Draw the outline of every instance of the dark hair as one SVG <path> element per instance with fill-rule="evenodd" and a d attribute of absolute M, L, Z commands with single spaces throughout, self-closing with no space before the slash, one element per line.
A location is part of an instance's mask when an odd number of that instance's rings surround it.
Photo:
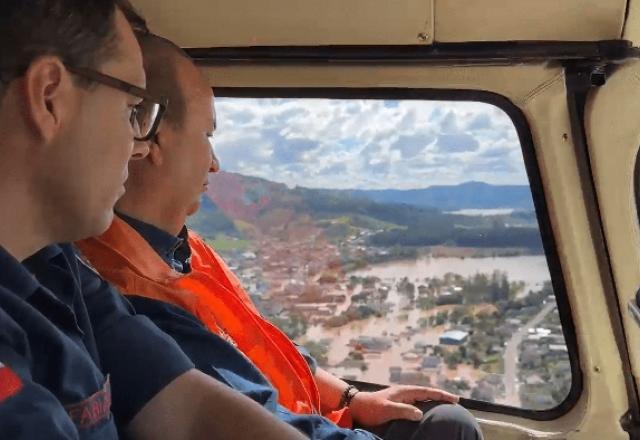
<path fill-rule="evenodd" d="M 132 27 L 137 36 L 149 34 L 150 32 L 146 21 L 144 18 L 130 2 L 129 0 L 118 0 L 119 6 L 128 21 Z"/>
<path fill-rule="evenodd" d="M 78 67 L 94 68 L 115 54 L 116 46 L 115 11 L 120 5 L 120 0 L 1 0 L 0 8 L 0 97 L 4 91 L 4 85 L 23 74 L 34 60 L 41 56 L 48 55 L 58 56 L 66 64 Z"/>

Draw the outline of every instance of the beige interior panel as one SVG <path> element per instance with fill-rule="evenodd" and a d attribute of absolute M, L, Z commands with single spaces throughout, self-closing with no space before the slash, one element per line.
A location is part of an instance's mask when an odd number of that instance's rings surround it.
<path fill-rule="evenodd" d="M 428 43 L 433 35 L 433 13 L 432 0 L 326 0 L 322 1 L 288 0 L 186 0 L 179 1 L 136 0 L 135 4 L 148 19 L 154 31 L 175 41 L 184 47 L 267 46 L 276 45 L 403 45 Z"/>
<path fill-rule="evenodd" d="M 629 0 L 628 12 L 628 16 L 625 24 L 623 38 L 633 42 L 634 46 L 640 45 L 640 0 Z"/>
<path fill-rule="evenodd" d="M 315 2 L 306 0 L 200 0 L 134 0 L 134 4 L 144 13 L 154 31 L 175 41 L 183 47 L 218 47 L 328 45 L 424 45 L 434 41 L 443 42 L 531 40 L 587 41 L 621 38 L 626 6 L 626 0 L 401 0 L 328 0 Z"/>
<path fill-rule="evenodd" d="M 537 40 L 579 41 L 614 39 L 620 38 L 623 26 L 626 6 L 626 0 L 560 0 L 517 1 L 491 0 L 435 0 L 435 40 L 439 42 Z"/>
<path fill-rule="evenodd" d="M 634 196 L 634 169 L 636 156 L 640 145 L 640 62 L 635 61 L 619 68 L 605 85 L 594 93 L 587 109 L 587 126 L 590 150 L 601 210 L 619 298 L 623 313 L 623 320 L 627 334 L 632 365 L 636 381 L 640 378 L 640 328 L 627 310 L 627 303 L 634 298 L 636 291 L 640 286 L 640 236 Z"/>
<path fill-rule="evenodd" d="M 343 87 L 360 88 L 377 87 L 470 89 L 491 91 L 509 97 L 516 105 L 525 101 L 529 95 L 545 87 L 560 74 L 560 70 L 542 65 L 528 66 L 523 65 L 513 66 L 456 67 L 389 65 L 381 66 L 359 65 L 348 66 L 342 65 L 317 66 L 293 65 L 266 66 L 252 65 L 221 65 L 215 66 L 201 67 L 213 88 L 220 87 Z"/>
<path fill-rule="evenodd" d="M 612 331 L 594 246 L 592 241 L 587 218 L 587 209 L 581 190 L 578 168 L 575 156 L 566 101 L 566 91 L 563 77 L 532 96 L 523 108 L 530 122 L 551 221 L 556 238 L 558 250 L 575 325 L 584 376 L 585 402 L 584 417 L 565 434 L 567 439 L 625 439 L 629 436 L 620 428 L 619 419 L 627 410 L 626 393 L 621 373 L 621 362 Z M 568 423 L 560 425 L 560 429 L 572 426 Z"/>
<path fill-rule="evenodd" d="M 543 180 L 552 226 L 556 234 L 560 258 L 576 327 L 584 379 L 584 391 L 577 405 L 566 416 L 550 421 L 536 421 L 494 413 L 475 413 L 480 418 L 488 440 L 551 439 L 571 439 L 580 440 L 604 438 L 615 440 L 628 438 L 617 422 L 627 409 L 626 392 L 621 374 L 621 363 L 612 331 L 595 252 L 591 237 L 573 149 L 563 73 L 560 69 L 542 66 L 429 67 L 420 66 L 267 66 L 231 65 L 202 68 L 214 86 L 257 87 L 395 87 L 466 89 L 490 91 L 504 95 L 521 108 L 530 125 Z"/>

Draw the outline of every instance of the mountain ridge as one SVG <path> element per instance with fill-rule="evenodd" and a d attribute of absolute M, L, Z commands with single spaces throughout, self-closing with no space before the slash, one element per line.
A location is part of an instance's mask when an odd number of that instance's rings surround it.
<path fill-rule="evenodd" d="M 227 185 L 231 182 L 234 187 L 241 181 L 257 184 L 265 186 L 271 191 L 315 191 L 325 194 L 347 195 L 353 197 L 364 198 L 381 203 L 391 203 L 412 205 L 417 207 L 434 208 L 444 211 L 453 211 L 467 209 L 508 209 L 532 211 L 534 207 L 529 185 L 495 185 L 478 181 L 470 181 L 455 185 L 434 185 L 423 188 L 409 189 L 339 189 L 311 188 L 303 186 L 297 186 L 290 188 L 285 184 L 258 177 L 248 176 L 237 173 L 225 172 L 212 176 L 212 186 L 216 186 L 216 180 L 220 180 L 220 184 Z"/>
<path fill-rule="evenodd" d="M 301 187 L 290 188 L 283 184 L 233 173 L 220 173 L 211 177 L 209 188 L 198 213 L 189 220 L 190 226 L 210 240 L 220 235 L 252 240 L 296 240 L 314 236 L 321 230 L 327 238 L 343 239 L 359 230 L 368 229 L 368 243 L 377 246 L 427 246 L 447 243 L 458 246 L 479 247 L 521 247 L 540 250 L 541 244 L 535 213 L 531 210 L 517 210 L 510 214 L 502 214 L 484 217 L 460 215 L 448 212 L 454 207 L 463 209 L 473 205 L 454 205 L 446 196 L 452 188 L 445 188 L 445 209 L 406 203 L 396 197 L 391 201 L 375 200 L 376 195 L 348 190 L 312 189 Z M 472 189 L 483 188 L 488 194 L 483 197 L 499 204 L 500 197 L 495 196 L 496 188 L 484 183 L 471 182 L 452 190 L 462 189 L 462 200 Z M 506 206 L 528 206 L 526 197 L 514 197 L 513 190 L 509 197 L 517 202 Z"/>

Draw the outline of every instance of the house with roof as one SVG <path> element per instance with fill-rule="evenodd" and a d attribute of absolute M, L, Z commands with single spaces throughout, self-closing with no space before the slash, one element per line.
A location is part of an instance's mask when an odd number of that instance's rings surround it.
<path fill-rule="evenodd" d="M 464 331 L 458 330 L 451 330 L 444 333 L 439 337 L 439 341 L 440 345 L 453 345 L 457 346 L 462 345 L 468 341 L 469 333 Z"/>

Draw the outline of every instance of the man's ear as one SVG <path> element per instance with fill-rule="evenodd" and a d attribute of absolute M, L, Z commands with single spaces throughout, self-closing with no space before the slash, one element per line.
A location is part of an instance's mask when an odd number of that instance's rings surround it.
<path fill-rule="evenodd" d="M 152 165 L 161 166 L 164 160 L 162 147 L 160 145 L 161 141 L 160 139 L 161 133 L 157 133 L 148 143 L 149 147 L 149 152 L 146 158 L 146 160 L 150 161 Z"/>
<path fill-rule="evenodd" d="M 31 63 L 23 78 L 23 87 L 25 103 L 24 109 L 25 115 L 37 134 L 45 141 L 50 141 L 57 133 L 71 100 L 71 93 L 73 86 L 70 75 L 59 58 L 52 56 L 43 56 Z"/>
<path fill-rule="evenodd" d="M 149 146 L 150 142 L 148 141 L 143 142 L 135 140 L 134 145 L 132 152 L 131 159 L 129 159 L 133 161 L 143 159 L 148 156 L 149 152 Z"/>

